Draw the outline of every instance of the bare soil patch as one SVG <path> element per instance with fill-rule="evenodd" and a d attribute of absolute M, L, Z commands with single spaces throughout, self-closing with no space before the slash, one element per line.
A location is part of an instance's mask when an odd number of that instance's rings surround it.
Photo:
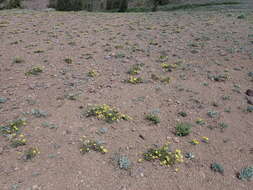
<path fill-rule="evenodd" d="M 7 132 L 0 136 L 0 187 L 4 190 L 14 189 L 69 190 L 84 189 L 109 190 L 175 189 L 252 190 L 253 181 L 241 180 L 237 178 L 237 174 L 243 167 L 253 166 L 253 111 L 246 91 L 253 88 L 253 16 L 252 12 L 230 11 L 189 11 L 146 13 L 123 13 L 51 12 L 20 10 L 0 11 L 0 126 L 17 126 L 9 122 L 19 118 L 26 118 L 26 124 L 22 124 L 16 138 Z M 172 151 L 181 150 L 184 162 L 169 166 L 161 166 L 159 161 L 148 162 L 143 159 L 143 153 L 152 147 L 160 147 L 168 142 Z M 180 123 L 190 123 L 192 126 L 189 135 L 177 135 L 176 126 Z M 91 106 L 104 104 L 113 107 L 112 115 L 102 112 L 108 107 L 98 108 L 87 117 L 87 112 Z M 80 153 L 81 139 L 84 135 L 86 139 L 94 140 L 98 145 L 86 144 Z M 12 141 L 23 139 L 22 133 L 26 141 L 24 146 L 11 146 Z M 220 164 L 225 171 L 219 173 L 211 169 L 214 163 Z M 81 154 L 87 147 L 94 151 Z M 114 116 L 120 120 L 113 123 Z M 132 119 L 125 119 L 126 115 Z"/>

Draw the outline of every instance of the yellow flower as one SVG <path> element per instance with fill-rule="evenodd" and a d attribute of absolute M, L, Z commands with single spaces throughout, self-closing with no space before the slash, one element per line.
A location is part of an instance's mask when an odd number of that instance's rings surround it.
<path fill-rule="evenodd" d="M 181 150 L 177 149 L 174 151 L 179 154 L 181 153 Z"/>
<path fill-rule="evenodd" d="M 194 139 L 190 142 L 195 145 L 200 144 L 200 142 L 198 140 Z"/>
<path fill-rule="evenodd" d="M 143 159 L 141 158 L 139 159 L 138 160 L 139 163 L 143 162 Z"/>
<path fill-rule="evenodd" d="M 101 150 L 105 153 L 106 153 L 109 151 L 105 148 Z"/>
<path fill-rule="evenodd" d="M 209 140 L 209 138 L 205 136 L 203 136 L 202 139 L 204 142 L 208 142 Z"/>

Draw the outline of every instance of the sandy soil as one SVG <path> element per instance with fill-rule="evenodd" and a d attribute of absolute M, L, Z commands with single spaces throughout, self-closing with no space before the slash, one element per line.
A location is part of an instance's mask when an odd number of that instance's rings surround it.
<path fill-rule="evenodd" d="M 251 105 L 247 103 L 245 91 L 253 88 L 252 79 L 247 73 L 253 72 L 252 58 L 253 54 L 253 12 L 243 13 L 247 17 L 243 19 L 236 18 L 243 12 L 237 11 L 218 11 L 172 12 L 115 14 L 76 12 L 69 13 L 13 10 L 14 11 L 0 11 L 0 97 L 6 99 L 6 103 L 0 103 L 0 126 L 19 117 L 27 117 L 27 125 L 21 129 L 27 140 L 27 145 L 14 148 L 10 147 L 10 142 L 5 136 L 0 136 L 0 189 L 40 190 L 74 190 L 78 189 L 105 190 L 194 190 L 198 189 L 227 190 L 251 190 L 253 181 L 241 181 L 235 175 L 244 167 L 253 165 L 253 112 L 244 111 Z M 184 158 L 184 163 L 169 167 L 160 166 L 159 162 L 137 162 L 144 152 L 154 144 L 161 146 L 167 141 L 171 142 L 171 149 L 181 149 L 183 153 L 192 152 L 196 157 L 191 160 Z M 89 104 L 107 104 L 134 118 L 129 121 L 122 121 L 110 124 L 92 117 L 80 117 Z M 79 149 L 79 138 L 85 136 L 91 139 L 103 141 L 110 152 L 104 154 L 92 152 L 81 156 Z M 143 79 L 144 83 L 134 85 L 123 82 L 130 76 L 127 72 L 133 65 L 144 63 L 140 75 Z M 175 125 L 180 122 L 191 122 L 194 126 L 191 133 L 185 137 L 175 137 Z M 112 158 L 115 153 L 128 156 L 133 166 L 127 171 L 119 169 Z M 29 147 L 38 147 L 41 153 L 31 161 L 22 161 L 22 156 Z M 162 121 L 157 125 L 152 125 L 144 116 L 151 112 L 156 112 Z M 42 66 L 43 72 L 36 76 L 26 76 L 25 73 L 34 66 Z M 165 72 L 161 66 L 162 62 L 173 64 L 177 63 L 178 67 L 171 72 Z M 224 175 L 211 170 L 210 165 L 215 162 L 220 163 L 224 168 Z M 37 118 L 30 114 L 32 109 L 39 109 L 48 113 L 47 117 Z M 152 74 L 162 77 L 171 77 L 171 82 L 167 84 L 152 80 Z M 207 136 L 210 142 L 197 145 L 189 143 L 192 139 L 200 140 L 202 136 Z M 212 76 L 218 76 L 225 73 L 230 77 L 223 82 L 211 81 Z M 59 128 L 53 129 L 41 126 L 44 121 L 56 124 Z M 95 70 L 100 74 L 93 78 L 86 76 L 90 70 Z M 210 111 L 218 111 L 219 117 L 211 118 L 206 114 Z M 196 123 L 197 118 L 202 118 L 206 122 L 202 126 Z M 77 95 L 77 100 L 71 100 L 67 97 L 72 94 Z M 218 123 L 225 123 L 228 127 L 222 130 Z M 183 111 L 187 113 L 187 117 L 181 117 L 178 113 Z M 70 57 L 73 63 L 69 64 L 63 60 Z M 102 127 L 108 129 L 104 134 L 100 133 Z M 168 56 L 165 61 L 160 58 Z M 21 63 L 14 62 L 21 59 Z"/>

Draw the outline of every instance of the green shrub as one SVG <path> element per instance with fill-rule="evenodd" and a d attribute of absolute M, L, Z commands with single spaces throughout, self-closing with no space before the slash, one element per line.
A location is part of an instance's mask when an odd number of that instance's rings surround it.
<path fill-rule="evenodd" d="M 78 11 L 83 9 L 84 5 L 84 0 L 57 0 L 55 8 L 60 11 Z"/>
<path fill-rule="evenodd" d="M 145 118 L 150 121 L 154 124 L 156 124 L 160 123 L 160 119 L 157 115 L 153 114 L 148 114 L 148 116 L 147 114 Z"/>
<path fill-rule="evenodd" d="M 40 154 L 40 153 L 39 149 L 35 147 L 32 147 L 30 148 L 26 151 L 25 152 L 23 156 L 24 161 L 32 160 L 33 159 L 39 154 Z"/>
<path fill-rule="evenodd" d="M 179 136 L 187 136 L 191 131 L 192 125 L 188 123 L 180 123 L 176 125 L 176 135 Z"/>
<path fill-rule="evenodd" d="M 166 144 L 161 147 L 152 148 L 148 149 L 144 154 L 143 152 L 143 159 L 147 161 L 153 161 L 158 160 L 160 161 L 160 165 L 164 165 L 171 166 L 177 163 L 182 163 L 183 161 L 183 156 L 181 152 L 181 150 L 177 149 L 174 151 L 169 150 L 169 146 L 170 145 Z"/>
<path fill-rule="evenodd" d="M 9 0 L 8 4 L 6 6 L 7 9 L 17 8 L 21 8 L 21 1 L 23 0 Z"/>
<path fill-rule="evenodd" d="M 106 121 L 107 123 L 111 123 L 116 122 L 120 120 L 128 120 L 132 119 L 128 116 L 119 112 L 119 111 L 112 107 L 108 105 L 104 104 L 102 105 L 98 105 L 90 106 L 85 114 L 86 114 L 86 117 L 94 116 L 98 118 L 98 119 L 102 119 Z"/>
<path fill-rule="evenodd" d="M 43 72 L 43 71 L 42 67 L 38 66 L 37 66 L 35 67 L 34 67 L 29 70 L 24 74 L 27 76 L 34 75 L 38 75 Z"/>
<path fill-rule="evenodd" d="M 100 152 L 103 154 L 107 153 L 108 151 L 108 149 L 107 149 L 103 146 L 101 142 L 93 140 L 90 140 L 85 137 L 82 137 L 81 139 L 81 143 L 80 150 L 81 154 L 85 154 L 91 151 Z"/>

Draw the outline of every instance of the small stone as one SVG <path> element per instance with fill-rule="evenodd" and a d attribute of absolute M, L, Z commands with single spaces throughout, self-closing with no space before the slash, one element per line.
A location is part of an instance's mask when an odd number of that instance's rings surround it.
<path fill-rule="evenodd" d="M 246 95 L 251 96 L 253 96 L 253 90 L 249 89 L 246 91 Z"/>
<path fill-rule="evenodd" d="M 33 185 L 32 188 L 32 190 L 40 190 L 42 188 L 38 185 Z"/>
<path fill-rule="evenodd" d="M 249 104 L 253 105 L 253 97 L 246 96 L 248 97 L 246 97 L 248 104 Z"/>
<path fill-rule="evenodd" d="M 140 173 L 140 176 L 143 177 L 144 177 L 144 173 Z"/>
<path fill-rule="evenodd" d="M 176 137 L 174 137 L 173 140 L 173 142 L 178 143 L 179 143 L 179 139 Z"/>

